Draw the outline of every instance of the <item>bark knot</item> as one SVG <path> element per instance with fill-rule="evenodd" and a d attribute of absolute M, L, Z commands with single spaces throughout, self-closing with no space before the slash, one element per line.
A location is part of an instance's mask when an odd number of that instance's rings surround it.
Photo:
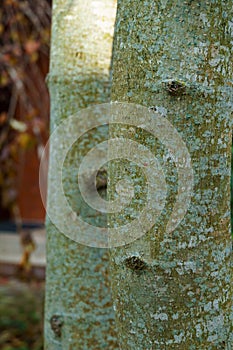
<path fill-rule="evenodd" d="M 51 328 L 55 335 L 56 336 L 60 338 L 61 336 L 61 331 L 63 324 L 63 320 L 62 316 L 58 315 L 53 315 L 50 319 L 50 324 Z"/>
<path fill-rule="evenodd" d="M 126 258 L 124 261 L 125 266 L 131 269 L 132 270 L 137 271 L 141 271 L 146 269 L 147 268 L 147 264 L 138 256 L 133 256 Z"/>
<path fill-rule="evenodd" d="M 175 96 L 180 96 L 186 94 L 186 87 L 184 82 L 176 80 L 168 80 L 163 82 L 165 86 L 165 88 L 170 95 Z"/>

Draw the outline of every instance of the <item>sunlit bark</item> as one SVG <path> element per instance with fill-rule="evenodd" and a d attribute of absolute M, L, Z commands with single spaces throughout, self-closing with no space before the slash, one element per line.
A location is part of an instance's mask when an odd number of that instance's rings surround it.
<path fill-rule="evenodd" d="M 116 349 L 116 340 L 114 326 L 114 317 L 111 300 L 108 269 L 108 255 L 106 250 L 84 246 L 73 241 L 60 232 L 47 217 L 47 262 L 45 328 L 45 348 L 49 350 L 68 349 L 92 350 Z M 53 0 L 52 38 L 50 71 L 48 79 L 51 98 L 51 133 L 63 121 L 80 109 L 90 105 L 109 101 L 109 72 L 115 11 L 115 1 L 98 0 L 94 1 L 85 1 Z M 82 206 L 81 198 L 74 185 L 77 175 L 77 167 L 83 154 L 94 146 L 94 140 L 90 137 L 87 142 L 78 144 L 79 149 L 77 153 L 74 147 L 64 164 L 63 175 L 64 187 L 74 207 L 83 209 L 82 216 L 95 225 L 95 219 L 90 217 L 87 208 Z M 50 157 L 48 206 L 60 211 L 61 218 L 64 214 L 59 202 L 53 202 L 52 195 L 56 190 L 55 186 L 57 174 L 52 165 L 55 157 L 52 149 Z M 106 139 L 106 130 L 99 134 Z"/>

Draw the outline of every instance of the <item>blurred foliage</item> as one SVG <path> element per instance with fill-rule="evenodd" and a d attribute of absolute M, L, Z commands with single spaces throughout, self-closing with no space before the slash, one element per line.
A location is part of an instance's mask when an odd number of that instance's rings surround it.
<path fill-rule="evenodd" d="M 0 285 L 0 350 L 43 350 L 43 314 L 44 292 L 44 283 L 32 282 L 28 284 L 15 281 L 10 281 L 5 284 Z"/>
<path fill-rule="evenodd" d="M 0 56 L 0 165 L 1 169 L 0 176 L 0 203 L 1 211 L 5 209 L 13 215 L 16 214 L 17 189 L 20 181 L 19 164 L 22 160 L 23 154 L 29 149 L 38 148 L 38 157 L 48 132 L 49 100 L 45 79 L 48 69 L 51 16 L 51 5 L 49 0 L 2 0 L 0 11 L 0 43 L 1 47 Z"/>

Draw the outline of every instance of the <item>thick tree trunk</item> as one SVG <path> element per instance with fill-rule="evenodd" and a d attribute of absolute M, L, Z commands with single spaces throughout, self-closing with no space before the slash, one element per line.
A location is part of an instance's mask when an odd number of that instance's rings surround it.
<path fill-rule="evenodd" d="M 46 284 L 45 337 L 45 348 L 49 350 L 68 349 L 94 350 L 99 349 L 116 349 L 116 340 L 114 326 L 114 315 L 112 307 L 108 268 L 108 255 L 105 249 L 87 247 L 77 243 L 68 238 L 47 218 L 47 261 Z M 115 1 L 98 0 L 94 1 L 78 1 L 53 0 L 53 17 L 50 73 L 48 78 L 51 98 L 51 131 L 53 132 L 58 125 L 80 109 L 90 105 L 109 101 L 109 69 L 111 57 L 112 40 L 115 15 Z M 82 211 L 82 217 L 95 226 L 97 219 L 93 218 L 85 205 L 76 189 L 77 169 L 82 156 L 95 145 L 95 137 L 87 133 L 86 137 L 78 143 L 78 153 L 76 145 L 67 156 L 63 169 L 63 182 L 66 194 L 77 211 Z M 48 206 L 51 212 L 59 210 L 61 217 L 65 215 L 60 203 L 56 201 L 56 193 L 57 173 L 53 165 L 56 160 L 56 150 L 52 149 L 50 156 Z M 106 138 L 107 134 L 106 129 L 98 132 L 99 140 Z"/>
<path fill-rule="evenodd" d="M 122 350 L 197 349 L 233 349 L 232 312 L 232 272 L 231 268 L 232 250 L 230 223 L 230 173 L 232 90 L 232 34 L 233 2 L 228 0 L 222 1 L 161 1 L 119 0 L 116 24 L 113 57 L 113 73 L 112 100 L 135 103 L 154 109 L 171 122 L 185 142 L 191 156 L 194 178 L 194 187 L 190 205 L 184 218 L 174 231 L 166 229 L 175 206 L 174 203 L 181 192 L 177 185 L 177 173 L 175 161 L 167 151 L 163 140 L 154 140 L 154 146 L 150 135 L 142 129 L 126 125 L 120 130 L 113 126 L 111 130 L 111 136 L 120 135 L 146 145 L 155 155 L 162 164 L 167 184 L 167 203 L 154 227 L 141 238 L 125 246 L 112 249 L 111 254 L 113 290 L 117 316 L 117 323 L 120 346 Z M 142 171 L 123 161 L 112 164 L 110 175 L 110 196 L 113 195 L 115 183 L 123 171 L 128 177 L 131 170 L 137 182 L 137 197 L 132 203 L 132 207 L 111 218 L 109 223 L 121 225 L 137 215 L 142 209 L 141 202 L 145 200 Z M 177 149 L 177 160 L 181 150 Z"/>

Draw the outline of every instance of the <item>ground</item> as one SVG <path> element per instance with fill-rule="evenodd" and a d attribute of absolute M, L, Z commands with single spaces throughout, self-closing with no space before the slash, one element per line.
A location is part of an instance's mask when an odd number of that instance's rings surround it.
<path fill-rule="evenodd" d="M 0 281 L 0 350 L 43 350 L 43 321 L 44 287 L 44 283 L 42 282 L 31 281 L 26 283 L 15 280 L 1 278 Z"/>

